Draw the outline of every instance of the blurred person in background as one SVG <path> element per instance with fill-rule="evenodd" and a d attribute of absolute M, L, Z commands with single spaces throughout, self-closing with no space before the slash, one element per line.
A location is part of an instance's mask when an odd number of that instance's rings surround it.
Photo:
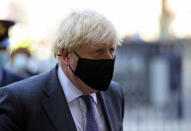
<path fill-rule="evenodd" d="M 36 71 L 33 71 L 35 70 L 30 68 L 34 68 L 30 66 L 32 60 L 31 55 L 31 51 L 30 53 L 29 49 L 25 48 L 18 48 L 12 51 L 9 63 L 10 69 L 11 67 L 14 71 L 24 74 L 31 76 L 38 74 Z"/>
<path fill-rule="evenodd" d="M 27 77 L 27 76 L 17 73 L 6 68 L 5 67 L 9 59 L 9 53 L 8 49 L 7 49 L 10 43 L 9 40 L 8 33 L 9 29 L 13 24 L 14 26 L 14 22 L 13 21 L 1 20 L 0 21 L 0 87 L 3 87 L 4 86 L 12 83 L 23 79 Z"/>
<path fill-rule="evenodd" d="M 182 58 L 180 50 L 180 47 L 175 44 L 170 48 L 169 54 L 170 52 L 169 56 L 170 66 L 171 77 L 170 82 L 171 90 L 171 94 L 173 101 L 176 116 L 178 119 L 182 119 L 184 117 L 183 106 L 184 108 L 183 103 L 182 96 L 183 98 L 182 87 L 182 77 L 181 79 L 182 73 Z"/>
<path fill-rule="evenodd" d="M 122 90 L 118 83 L 111 81 L 113 74 L 115 58 L 115 50 L 118 45 L 120 45 L 119 39 L 115 29 L 111 22 L 109 21 L 102 15 L 90 10 L 83 10 L 79 11 L 75 11 L 68 16 L 61 24 L 56 42 L 54 44 L 53 52 L 58 61 L 58 63 L 51 71 L 34 76 L 30 78 L 2 88 L 0 90 L 0 130 L 5 131 L 123 131 L 124 104 L 124 98 Z"/>
<path fill-rule="evenodd" d="M 160 47 L 160 54 L 165 57 L 168 61 L 169 63 L 170 81 L 169 80 L 170 88 L 170 94 L 172 110 L 171 112 L 173 112 L 175 116 L 179 119 L 182 119 L 184 116 L 183 102 L 182 97 L 183 97 L 182 88 L 182 78 L 181 80 L 182 72 L 182 59 L 181 50 L 181 46 L 178 46 L 179 42 L 178 44 L 166 43 L 168 44 L 162 45 Z"/>

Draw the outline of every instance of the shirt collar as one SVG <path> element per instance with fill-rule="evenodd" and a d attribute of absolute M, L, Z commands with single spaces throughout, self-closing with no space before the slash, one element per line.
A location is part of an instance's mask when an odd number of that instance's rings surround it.
<path fill-rule="evenodd" d="M 62 88 L 64 92 L 68 103 L 72 102 L 73 100 L 83 95 L 83 93 L 77 88 L 76 88 L 75 84 L 74 86 L 72 82 L 71 82 L 63 71 L 61 67 L 59 65 L 58 70 L 58 77 L 61 84 Z M 95 103 L 97 104 L 97 98 L 96 93 L 95 93 L 91 94 L 91 95 Z"/>

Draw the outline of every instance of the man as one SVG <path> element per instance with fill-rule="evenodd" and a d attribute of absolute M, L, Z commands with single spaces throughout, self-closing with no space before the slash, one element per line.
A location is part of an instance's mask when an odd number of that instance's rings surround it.
<path fill-rule="evenodd" d="M 113 73 L 115 57 L 115 50 L 117 45 L 119 45 L 119 40 L 112 24 L 103 16 L 93 11 L 87 10 L 80 11 L 75 11 L 68 16 L 63 22 L 60 27 L 58 37 L 54 45 L 53 53 L 58 58 L 58 65 L 49 72 L 35 76 L 30 78 L 13 84 L 0 89 L 0 130 L 3 131 L 122 131 L 123 127 L 122 125 L 124 113 L 124 99 L 122 91 L 118 84 L 112 81 L 111 81 Z"/>
<path fill-rule="evenodd" d="M 8 61 L 9 54 L 7 50 L 7 48 L 9 45 L 10 44 L 8 34 L 9 29 L 13 24 L 14 26 L 14 22 L 5 20 L 0 20 L 0 87 L 3 87 L 4 86 L 12 83 L 23 79 L 27 77 L 27 76 L 19 74 L 10 70 L 6 69 L 5 66 Z"/>

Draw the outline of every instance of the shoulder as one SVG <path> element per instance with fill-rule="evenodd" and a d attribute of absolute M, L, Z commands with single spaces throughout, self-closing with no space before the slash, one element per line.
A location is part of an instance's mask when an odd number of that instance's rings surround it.
<path fill-rule="evenodd" d="M 17 73 L 7 69 L 3 69 L 2 72 L 3 77 L 2 80 L 3 78 L 2 82 L 3 80 L 3 85 L 7 85 L 12 83 L 18 81 L 22 80 L 28 77 L 30 76 L 28 76 L 23 74 Z"/>
<path fill-rule="evenodd" d="M 122 120 L 124 116 L 124 95 L 121 87 L 117 82 L 111 81 L 110 86 L 107 91 L 102 92 L 102 93 L 104 97 L 104 98 L 107 102 L 106 104 L 111 108 L 109 109 L 114 110 L 112 111 L 117 113 L 115 114 L 122 114 L 120 116 L 120 120 Z M 118 115 L 116 117 L 117 119 Z"/>
<path fill-rule="evenodd" d="M 122 104 L 123 100 L 124 102 L 124 97 L 123 92 L 121 87 L 117 82 L 113 81 L 111 81 L 110 86 L 108 89 L 108 90 L 101 92 L 104 94 L 105 98 L 109 99 L 107 100 L 112 102 L 115 103 Z"/>
<path fill-rule="evenodd" d="M 57 65 L 56 67 L 49 71 L 41 74 L 30 77 L 21 81 L 16 82 L 9 85 L 5 86 L 1 88 L 0 89 L 0 93 L 3 89 L 5 92 L 5 89 L 7 93 L 12 92 L 14 92 L 15 95 L 19 97 L 24 97 L 29 98 L 36 99 L 36 97 L 40 97 L 42 93 L 42 91 L 49 90 L 50 88 L 50 91 L 55 90 L 54 86 L 59 83 L 58 80 L 56 70 L 57 72 Z"/>
<path fill-rule="evenodd" d="M 107 93 L 111 95 L 120 97 L 121 96 L 122 97 L 123 96 L 123 92 L 121 87 L 120 84 L 114 81 L 111 81 L 110 86 L 106 92 Z"/>
<path fill-rule="evenodd" d="M 0 93 L 4 92 L 5 93 L 9 93 L 14 92 L 15 95 L 20 96 L 29 95 L 29 93 L 32 94 L 34 92 L 36 92 L 40 90 L 40 88 L 44 86 L 45 85 L 48 78 L 48 74 L 47 73 L 44 73 L 34 76 L 31 77 L 23 80 L 21 81 L 16 82 L 8 85 L 1 88 L 0 89 Z"/>
<path fill-rule="evenodd" d="M 111 81 L 110 85 L 110 89 L 111 88 L 114 90 L 119 90 L 117 91 L 121 90 L 121 88 L 120 84 L 114 81 Z"/>
<path fill-rule="evenodd" d="M 17 73 L 8 69 L 3 69 L 3 71 L 7 77 L 13 77 L 11 78 L 21 79 L 19 80 L 29 77 L 27 75 L 19 73 Z"/>

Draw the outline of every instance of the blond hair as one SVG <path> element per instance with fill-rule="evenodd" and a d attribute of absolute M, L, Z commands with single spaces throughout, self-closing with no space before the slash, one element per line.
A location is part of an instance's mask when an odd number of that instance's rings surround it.
<path fill-rule="evenodd" d="M 110 21 L 108 20 L 102 15 L 90 10 L 79 10 L 73 12 L 62 22 L 58 32 L 56 40 L 53 46 L 53 52 L 55 57 L 60 54 L 61 54 L 61 49 L 64 48 L 68 49 L 68 51 L 74 50 L 78 48 L 80 45 L 85 44 L 92 44 L 111 43 L 115 43 L 116 46 L 120 45 L 120 41 L 116 31 L 114 27 Z"/>

